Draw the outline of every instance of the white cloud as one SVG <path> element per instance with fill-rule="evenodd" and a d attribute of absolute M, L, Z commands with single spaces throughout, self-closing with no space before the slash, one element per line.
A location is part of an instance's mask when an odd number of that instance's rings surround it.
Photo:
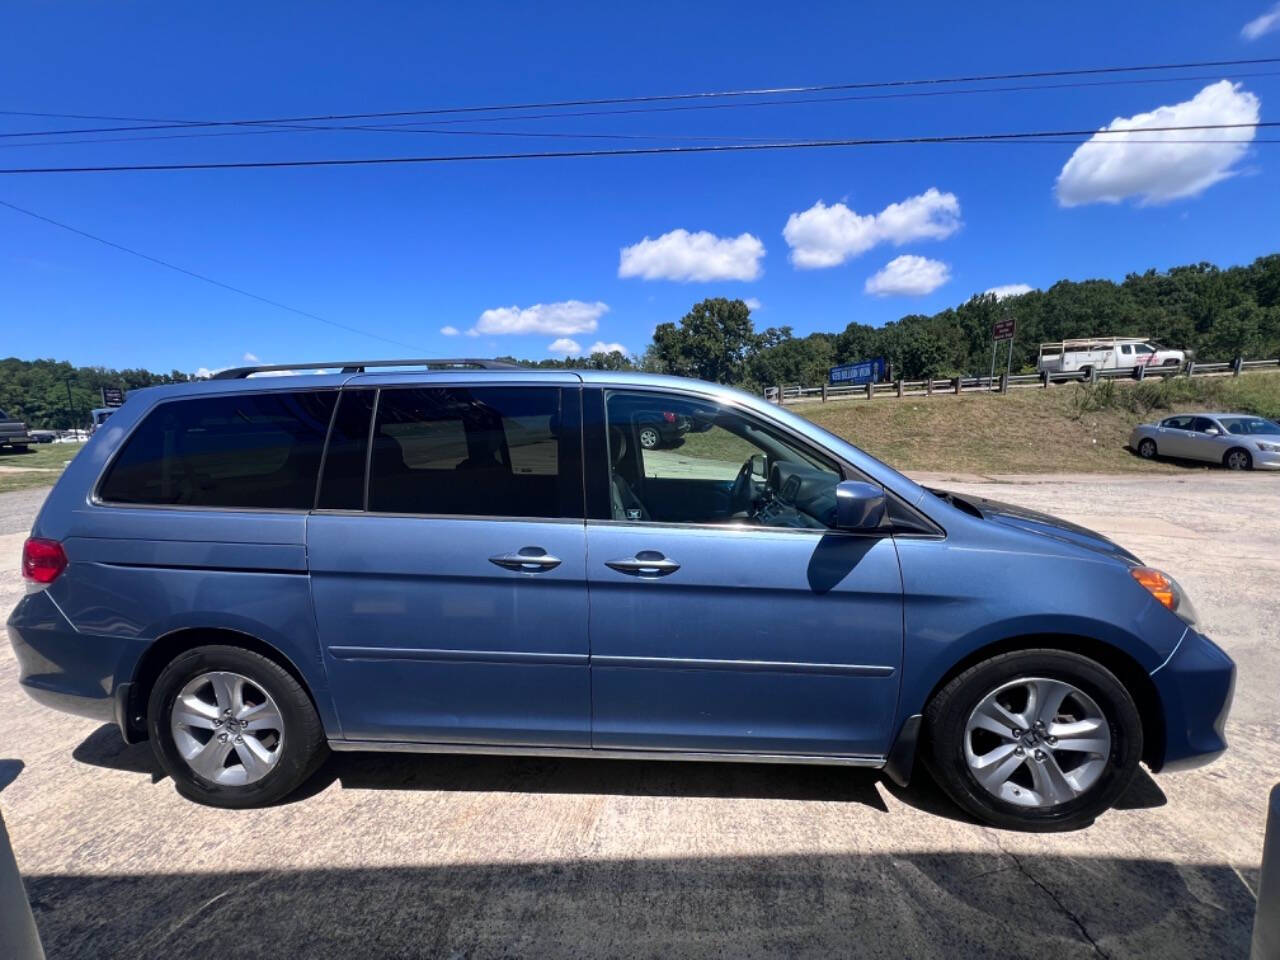
<path fill-rule="evenodd" d="M 550 344 L 547 349 L 548 353 L 557 354 L 562 354 L 568 356 L 572 355 L 576 356 L 581 354 L 581 345 L 577 342 L 570 338 L 563 337 L 557 339 Z"/>
<path fill-rule="evenodd" d="M 455 327 L 450 324 L 440 328 L 440 333 L 445 336 L 457 336 L 460 331 Z"/>
<path fill-rule="evenodd" d="M 1267 12 L 1250 21 L 1242 28 L 1241 33 L 1242 38 L 1248 41 L 1254 41 L 1266 34 L 1280 29 L 1280 3 L 1277 3 Z"/>
<path fill-rule="evenodd" d="M 206 379 L 211 378 L 216 371 L 210 369 L 206 367 L 200 366 L 195 372 L 194 376 L 198 379 Z"/>
<path fill-rule="evenodd" d="M 983 292 L 987 295 L 994 295 L 997 300 L 1002 300 L 1009 297 L 1022 295 L 1031 292 L 1034 288 L 1027 284 L 1021 283 L 996 286 Z"/>
<path fill-rule="evenodd" d="M 564 335 L 595 332 L 599 318 L 610 309 L 601 301 L 590 303 L 574 300 L 546 304 L 536 304 L 527 308 L 513 306 L 485 310 L 480 316 L 474 328 L 468 331 L 469 335 L 543 334 Z"/>
<path fill-rule="evenodd" d="M 630 352 L 623 344 L 616 342 L 607 343 L 602 341 L 597 341 L 588 348 L 588 354 L 607 353 L 618 352 L 626 355 Z"/>
<path fill-rule="evenodd" d="M 1257 132 L 1253 126 L 1234 129 L 1176 130 L 1107 135 L 1100 132 L 1078 147 L 1057 177 L 1055 189 L 1059 204 L 1068 207 L 1091 203 L 1118 203 L 1129 197 L 1137 197 L 1140 204 L 1156 204 L 1199 194 L 1212 185 L 1237 173 L 1233 165 L 1244 155 Z M 1237 84 L 1223 80 L 1205 87 L 1193 99 L 1126 118 L 1117 117 L 1104 129 L 1142 130 L 1155 127 L 1258 123 L 1260 100 Z"/>
<path fill-rule="evenodd" d="M 859 215 L 842 202 L 827 206 L 820 200 L 807 210 L 790 215 L 783 230 L 784 239 L 792 249 L 790 257 L 796 267 L 805 269 L 833 267 L 861 254 L 881 243 L 891 243 L 897 246 L 921 239 L 943 240 L 961 227 L 959 199 L 952 193 L 942 193 L 935 187 L 901 202 L 890 204 L 877 214 Z"/>
<path fill-rule="evenodd" d="M 744 300 L 745 304 L 751 312 L 757 312 L 763 309 L 763 304 L 759 298 L 753 297 L 749 297 Z"/>
<path fill-rule="evenodd" d="M 243 355 L 243 361 L 247 363 L 257 364 L 261 363 L 260 357 L 250 352 L 245 352 Z"/>
<path fill-rule="evenodd" d="M 943 262 L 913 255 L 903 255 L 894 259 L 865 282 L 865 292 L 877 296 L 903 295 L 918 296 L 929 294 L 950 280 L 949 266 Z"/>
<path fill-rule="evenodd" d="M 691 233 L 683 229 L 675 229 L 653 240 L 647 236 L 640 242 L 621 249 L 618 273 L 619 278 L 639 277 L 648 280 L 662 279 L 679 281 L 756 280 L 762 273 L 760 262 L 766 252 L 761 240 L 747 232 L 735 237 L 719 237 L 707 231 Z"/>

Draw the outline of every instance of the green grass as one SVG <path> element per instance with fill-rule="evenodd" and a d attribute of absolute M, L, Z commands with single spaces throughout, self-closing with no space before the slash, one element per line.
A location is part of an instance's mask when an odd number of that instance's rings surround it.
<path fill-rule="evenodd" d="M 53 485 L 68 461 L 77 454 L 84 444 L 42 444 L 30 446 L 26 452 L 16 452 L 7 447 L 0 451 L 0 468 L 24 468 L 19 470 L 0 469 L 0 493 L 40 486 Z"/>
<path fill-rule="evenodd" d="M 1097 385 L 1065 384 L 1043 389 L 1015 390 L 1006 395 L 968 394 L 913 398 L 837 401 L 796 405 L 791 408 L 899 469 L 978 474 L 1090 472 L 1106 473 L 1139 472 L 1185 473 L 1189 469 L 1213 469 L 1208 465 L 1173 464 L 1163 461 L 1143 461 L 1126 449 L 1131 427 L 1177 412 L 1236 410 L 1272 417 L 1280 416 L 1280 372 L 1253 372 L 1237 377 L 1181 378 L 1160 382 L 1107 381 Z"/>

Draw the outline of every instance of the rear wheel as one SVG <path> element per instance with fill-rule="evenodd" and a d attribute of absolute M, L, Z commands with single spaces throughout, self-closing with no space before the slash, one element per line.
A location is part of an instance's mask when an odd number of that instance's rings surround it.
<path fill-rule="evenodd" d="M 1139 456 L 1145 459 L 1154 459 L 1157 454 L 1157 449 L 1155 441 L 1149 438 L 1145 438 L 1138 444 L 1137 451 Z"/>
<path fill-rule="evenodd" d="M 328 753 L 322 725 L 305 690 L 291 674 L 269 658 L 241 648 L 218 645 L 196 648 L 179 655 L 162 671 L 153 688 L 148 702 L 148 725 L 153 752 L 183 797 L 213 806 L 239 808 L 273 804 L 294 790 L 318 767 Z"/>
<path fill-rule="evenodd" d="M 1249 452 L 1241 448 L 1233 448 L 1226 453 L 1223 462 L 1226 467 L 1231 470 L 1248 470 L 1252 469 L 1252 458 Z"/>
<path fill-rule="evenodd" d="M 969 668 L 946 685 L 926 707 L 926 761 L 940 785 L 956 803 L 978 819 L 999 827 L 1033 831 L 1070 830 L 1086 825 L 1111 806 L 1131 782 L 1142 753 L 1142 725 L 1134 701 L 1119 680 L 1103 666 L 1081 655 L 1056 650 L 1031 650 L 1000 655 Z"/>
<path fill-rule="evenodd" d="M 649 425 L 643 425 L 639 431 L 639 441 L 642 448 L 647 450 L 657 448 L 661 441 L 661 436 L 657 427 Z"/>

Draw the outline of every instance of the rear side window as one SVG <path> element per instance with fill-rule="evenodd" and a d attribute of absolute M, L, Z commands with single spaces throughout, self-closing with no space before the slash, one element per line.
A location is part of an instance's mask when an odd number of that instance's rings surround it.
<path fill-rule="evenodd" d="M 312 509 L 321 455 L 337 395 L 335 390 L 291 393 L 239 394 L 165 402 L 152 411 L 130 436 L 110 468 L 98 492 L 102 500 L 115 503 L 245 508 Z"/>
<path fill-rule="evenodd" d="M 445 388 L 383 389 L 379 395 L 370 461 L 368 510 L 377 512 L 549 518 L 580 517 L 581 479 L 577 466 L 577 437 L 561 442 L 561 391 L 557 388 L 494 388 Z"/>
<path fill-rule="evenodd" d="M 375 390 L 343 391 L 339 401 L 329 440 L 317 505 L 321 509 L 362 510 L 364 506 L 364 485 L 369 435 Z"/>

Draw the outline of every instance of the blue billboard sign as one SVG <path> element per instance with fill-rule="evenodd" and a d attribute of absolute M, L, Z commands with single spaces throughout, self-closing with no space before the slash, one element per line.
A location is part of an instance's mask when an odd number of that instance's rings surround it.
<path fill-rule="evenodd" d="M 874 359 L 857 363 L 842 365 L 830 368 L 829 375 L 830 384 L 856 385 L 883 381 L 886 375 L 887 363 L 886 358 L 880 357 Z"/>

